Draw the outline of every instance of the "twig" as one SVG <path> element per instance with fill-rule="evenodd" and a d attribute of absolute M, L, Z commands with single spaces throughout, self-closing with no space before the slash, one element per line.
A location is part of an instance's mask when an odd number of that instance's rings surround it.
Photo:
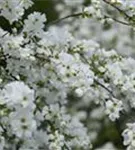
<path fill-rule="evenodd" d="M 8 34 L 8 32 L 7 32 L 0 37 L 2 38 Z"/>
<path fill-rule="evenodd" d="M 110 16 L 105 15 L 104 17 L 107 18 L 109 18 L 113 20 L 114 21 L 127 26 L 130 26 L 130 24 L 126 22 L 122 21 Z"/>
<path fill-rule="evenodd" d="M 81 13 L 71 14 L 62 18 L 55 20 L 49 23 L 47 26 L 48 27 L 51 25 L 56 24 L 64 20 L 69 18 L 78 17 L 83 15 L 82 11 Z"/>
<path fill-rule="evenodd" d="M 126 12 L 115 5 L 111 3 L 107 0 L 101 0 L 103 1 L 107 4 L 108 4 L 117 10 L 121 13 L 127 18 L 130 20 L 132 20 L 132 16 L 131 18 Z"/>
<path fill-rule="evenodd" d="M 109 89 L 104 85 L 98 81 L 99 80 L 94 79 L 95 83 L 96 83 L 106 90 L 107 91 L 115 98 L 115 96 L 111 90 Z"/>
<path fill-rule="evenodd" d="M 81 13 L 72 14 L 59 19 L 53 21 L 49 23 L 46 27 L 50 27 L 48 26 L 56 24 L 66 19 L 76 17 L 83 16 L 83 12 L 79 12 Z M 113 20 L 114 21 L 127 26 L 130 26 L 130 24 L 126 22 L 122 21 L 110 16 L 106 15 L 103 17 L 108 18 L 109 18 Z"/>

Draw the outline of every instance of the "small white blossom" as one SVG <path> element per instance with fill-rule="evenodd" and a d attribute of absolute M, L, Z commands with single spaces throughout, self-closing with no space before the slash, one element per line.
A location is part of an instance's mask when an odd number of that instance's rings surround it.
<path fill-rule="evenodd" d="M 82 97 L 84 93 L 82 89 L 81 88 L 77 88 L 75 91 L 75 93 L 77 96 L 78 97 Z"/>
<path fill-rule="evenodd" d="M 24 107 L 28 107 L 26 106 L 30 105 L 32 106 L 33 105 L 34 97 L 34 91 L 31 89 L 26 85 L 22 82 L 16 81 L 14 82 L 12 82 L 6 85 L 5 86 L 3 90 L 1 91 L 0 95 L 1 97 L 0 104 L 8 104 L 6 105 L 14 107 L 16 105 L 20 105 Z"/>
<path fill-rule="evenodd" d="M 135 123 L 128 123 L 127 126 L 128 128 L 123 131 L 122 135 L 124 138 L 124 143 L 123 141 L 124 145 L 128 146 L 127 149 L 130 150 L 135 149 Z"/>
<path fill-rule="evenodd" d="M 24 23 L 24 27 L 23 32 L 27 34 L 29 35 L 27 36 L 36 36 L 40 37 L 43 36 L 44 31 L 43 30 L 44 26 L 45 27 L 44 23 L 46 22 L 46 18 L 45 14 L 41 14 L 38 12 L 34 12 L 34 13 L 29 15 L 28 17 L 29 18 L 25 20 Z"/>
<path fill-rule="evenodd" d="M 21 18 L 24 13 L 24 8 L 26 8 L 26 9 L 32 5 L 33 4 L 31 0 L 3 0 L 5 1 L 1 0 L 0 1 L 0 11 L 1 9 L 0 15 L 5 17 L 11 24 L 15 21 L 17 21 Z"/>
<path fill-rule="evenodd" d="M 120 117 L 120 111 L 122 111 L 123 107 L 122 108 L 122 104 L 123 106 L 122 101 L 115 99 L 111 100 L 109 100 L 105 103 L 106 109 L 106 114 L 110 116 L 108 117 L 113 121 L 114 121 Z"/>
<path fill-rule="evenodd" d="M 33 113 L 30 109 L 28 106 L 28 108 L 24 108 L 23 110 L 23 108 L 15 111 L 15 112 L 10 113 L 9 117 L 10 121 L 10 124 L 13 131 L 16 136 L 21 137 L 19 138 L 32 137 L 32 133 L 36 130 L 36 121 L 34 119 Z"/>

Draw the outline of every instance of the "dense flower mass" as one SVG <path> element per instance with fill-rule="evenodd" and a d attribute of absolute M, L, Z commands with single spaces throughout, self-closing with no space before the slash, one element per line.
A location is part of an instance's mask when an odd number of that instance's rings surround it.
<path fill-rule="evenodd" d="M 3 0 L 5 1 L 1 0 L 0 1 L 0 15 L 5 17 L 11 24 L 15 21 L 17 21 L 23 16 L 25 9 L 29 8 L 33 3 L 31 0 Z"/>
<path fill-rule="evenodd" d="M 133 50 L 135 47 L 134 41 L 135 5 L 134 1 L 120 0 L 93 0 L 88 4 L 82 0 L 75 1 L 65 0 L 61 2 L 56 0 L 56 10 L 59 15 L 60 19 L 56 20 L 52 24 L 47 22 L 47 15 L 39 12 L 35 11 L 24 17 L 26 8 L 27 9 L 34 4 L 31 0 L 0 0 L 0 16 L 4 17 L 10 24 L 11 32 L 1 27 L 0 28 L 0 150 L 68 150 L 91 150 L 93 145 L 94 149 L 116 149 L 113 143 L 108 142 L 101 145 L 97 144 L 98 135 L 104 127 L 109 121 L 104 118 L 109 118 L 112 125 L 122 118 L 122 124 L 128 121 L 128 117 L 123 119 L 123 114 L 134 115 L 135 103 L 134 99 L 135 91 L 135 54 Z M 123 145 L 127 146 L 128 150 L 135 150 L 135 123 L 128 123 L 127 128 L 122 132 L 123 140 Z M 111 16 L 116 11 L 122 15 Z M 118 35 L 116 28 L 120 31 Z M 58 21 L 63 21 L 60 25 Z M 124 28 L 124 25 L 129 26 Z M 19 27 L 15 25 L 18 23 Z"/>

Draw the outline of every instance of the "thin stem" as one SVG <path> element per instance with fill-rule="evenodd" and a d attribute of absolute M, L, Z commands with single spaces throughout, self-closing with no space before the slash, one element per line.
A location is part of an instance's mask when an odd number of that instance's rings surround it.
<path fill-rule="evenodd" d="M 107 91 L 115 98 L 115 97 L 112 91 L 109 89 L 104 85 L 98 81 L 99 80 L 94 79 L 94 82 L 101 86 L 103 88 Z"/>
<path fill-rule="evenodd" d="M 122 21 L 110 16 L 105 15 L 104 17 L 107 18 L 109 18 L 113 20 L 114 21 L 127 26 L 130 26 L 130 24 L 126 22 Z"/>
<path fill-rule="evenodd" d="M 48 24 L 47 27 L 49 27 L 51 25 L 56 24 L 60 22 L 69 18 L 77 17 L 82 16 L 83 16 L 83 12 L 79 12 L 81 13 L 72 14 L 59 19 L 53 21 Z M 109 18 L 113 20 L 114 21 L 127 26 L 130 26 L 130 24 L 126 22 L 122 21 L 110 16 L 106 15 L 103 17 L 108 18 Z"/>
<path fill-rule="evenodd" d="M 124 16 L 130 20 L 132 20 L 132 16 L 131 18 L 126 12 L 115 5 L 111 3 L 107 0 L 102 0 L 107 4 L 108 4 L 117 10 L 124 15 Z"/>
<path fill-rule="evenodd" d="M 0 37 L 2 38 L 8 34 L 8 32 L 7 32 Z"/>
<path fill-rule="evenodd" d="M 48 24 L 47 27 L 49 27 L 51 25 L 56 24 L 66 19 L 71 18 L 82 16 L 83 14 L 81 11 L 80 13 L 72 14 L 69 15 L 59 19 L 53 21 Z"/>

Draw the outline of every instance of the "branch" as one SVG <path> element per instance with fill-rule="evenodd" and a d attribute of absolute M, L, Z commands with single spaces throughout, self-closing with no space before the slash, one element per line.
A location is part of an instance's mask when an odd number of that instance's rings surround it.
<path fill-rule="evenodd" d="M 114 21 L 127 26 L 130 26 L 130 24 L 126 22 L 122 21 L 110 16 L 105 15 L 104 17 L 107 18 L 109 18 L 113 20 Z"/>
<path fill-rule="evenodd" d="M 81 13 L 72 14 L 59 19 L 53 21 L 48 24 L 47 27 L 49 27 L 50 26 L 58 23 L 69 18 L 77 17 L 82 16 L 83 16 L 83 12 L 79 12 Z M 122 21 L 110 16 L 106 15 L 104 15 L 104 18 L 109 18 L 113 20 L 114 21 L 127 26 L 130 26 L 130 24 L 126 22 Z"/>
<path fill-rule="evenodd" d="M 7 32 L 0 37 L 2 38 L 8 34 L 8 32 Z"/>
<path fill-rule="evenodd" d="M 104 85 L 98 81 L 99 80 L 94 79 L 94 82 L 101 86 L 103 88 L 107 91 L 115 98 L 115 96 L 111 90 L 109 89 Z"/>
<path fill-rule="evenodd" d="M 48 24 L 47 27 L 49 27 L 51 25 L 56 24 L 60 22 L 69 18 L 77 17 L 82 16 L 83 16 L 83 12 L 79 12 L 81 13 L 71 14 L 64 17 L 53 21 Z M 127 20 L 132 20 L 133 18 L 128 15 L 125 11 L 114 5 L 107 0 L 102 0 L 107 4 L 108 4 L 119 11 L 121 13 L 127 18 L 129 19 Z M 114 21 L 127 26 L 128 26 L 132 25 L 128 23 L 117 19 L 113 17 L 107 15 L 103 16 L 106 18 L 110 18 L 110 19 L 114 20 Z"/>
<path fill-rule="evenodd" d="M 71 18 L 82 16 L 83 14 L 81 11 L 80 13 L 72 14 L 69 15 L 59 19 L 53 21 L 48 24 L 47 27 L 49 27 L 51 25 L 56 24 L 66 19 Z"/>
<path fill-rule="evenodd" d="M 132 16 L 131 18 L 126 12 L 115 5 L 111 3 L 107 0 L 101 0 L 104 2 L 107 4 L 108 4 L 117 10 L 121 13 L 127 18 L 129 19 L 127 20 L 132 20 Z"/>

